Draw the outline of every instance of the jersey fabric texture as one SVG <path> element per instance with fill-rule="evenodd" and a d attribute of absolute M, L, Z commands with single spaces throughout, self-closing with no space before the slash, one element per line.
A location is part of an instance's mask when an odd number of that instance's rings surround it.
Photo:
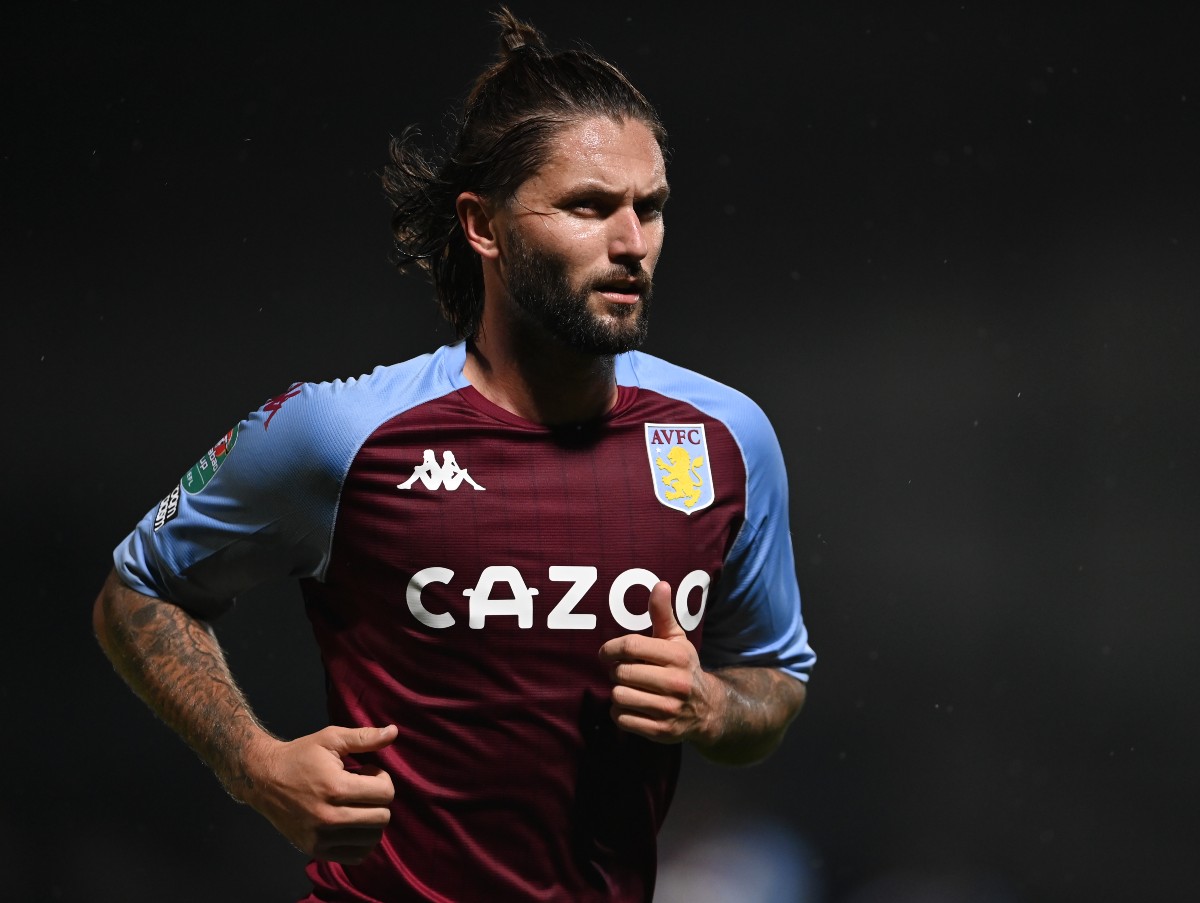
<path fill-rule="evenodd" d="M 681 750 L 619 731 L 609 717 L 611 682 L 596 652 L 609 638 L 649 630 L 648 591 L 661 578 L 673 587 L 676 615 L 707 666 L 769 665 L 805 681 L 815 658 L 802 620 L 788 526 L 786 478 L 777 440 L 764 414 L 745 395 L 638 351 L 617 357 L 617 404 L 599 421 L 553 428 L 526 422 L 486 400 L 463 376 L 463 343 L 352 380 L 294 386 L 230 430 L 114 552 L 118 572 L 133 590 L 172 601 L 203 618 L 218 616 L 245 589 L 265 581 L 298 577 L 327 675 L 330 722 L 347 726 L 399 725 L 399 738 L 387 749 L 354 761 L 387 769 L 397 789 L 390 822 L 380 847 L 360 866 L 311 862 L 312 900 L 409 901 L 645 901 L 653 894 L 657 835 L 675 787 Z"/>

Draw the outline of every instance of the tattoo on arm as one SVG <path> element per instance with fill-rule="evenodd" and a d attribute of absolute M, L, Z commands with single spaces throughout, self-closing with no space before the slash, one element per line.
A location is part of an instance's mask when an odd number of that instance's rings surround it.
<path fill-rule="evenodd" d="M 805 700 L 806 688 L 804 683 L 781 671 L 766 667 L 727 667 L 713 672 L 724 693 L 724 714 L 720 739 L 710 745 L 700 747 L 701 754 L 713 761 L 728 764 L 750 764 L 766 758 L 781 742 L 788 726 L 798 713 Z"/>
<path fill-rule="evenodd" d="M 103 615 L 103 630 L 97 636 L 119 674 L 165 723 L 178 733 L 214 771 L 230 794 L 240 800 L 254 785 L 243 766 L 242 751 L 247 741 L 264 732 L 231 675 L 212 628 L 174 604 L 136 593 L 111 576 L 99 600 Z"/>

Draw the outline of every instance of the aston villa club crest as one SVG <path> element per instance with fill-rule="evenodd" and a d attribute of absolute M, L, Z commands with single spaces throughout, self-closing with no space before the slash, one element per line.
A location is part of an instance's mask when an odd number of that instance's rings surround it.
<path fill-rule="evenodd" d="M 711 469 L 703 424 L 679 424 L 645 423 L 645 433 L 650 469 L 656 497 L 664 505 L 689 515 L 711 505 L 715 498 Z"/>

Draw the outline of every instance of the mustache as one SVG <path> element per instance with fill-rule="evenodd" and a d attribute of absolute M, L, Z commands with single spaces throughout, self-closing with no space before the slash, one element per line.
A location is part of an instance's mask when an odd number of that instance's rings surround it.
<path fill-rule="evenodd" d="M 627 292 L 631 287 L 640 294 L 645 295 L 649 294 L 653 287 L 653 280 L 651 275 L 639 265 L 631 267 L 616 266 L 594 277 L 592 281 L 592 288 L 599 290 L 612 289 L 616 288 Z"/>

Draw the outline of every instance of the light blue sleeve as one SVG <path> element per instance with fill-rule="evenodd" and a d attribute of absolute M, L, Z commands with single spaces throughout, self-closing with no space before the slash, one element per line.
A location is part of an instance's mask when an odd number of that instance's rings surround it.
<path fill-rule="evenodd" d="M 727 557 L 723 575 L 715 587 L 706 611 L 701 660 L 707 668 L 743 665 L 776 667 L 806 682 L 816 659 L 803 618 L 790 534 L 787 477 L 782 453 L 771 423 L 759 407 L 746 396 L 715 381 L 647 355 L 636 353 L 619 357 L 618 376 L 686 402 L 728 426 L 741 451 L 747 477 L 745 521 Z"/>
<path fill-rule="evenodd" d="M 277 578 L 313 576 L 322 569 L 332 528 L 344 451 L 326 439 L 332 432 L 322 420 L 326 389 L 317 384 L 296 385 L 237 424 L 181 478 L 180 484 L 139 522 L 136 528 L 113 553 L 117 573 L 131 588 L 148 595 L 168 599 L 201 616 L 213 617 L 228 609 L 237 593 Z"/>
<path fill-rule="evenodd" d="M 775 435 L 764 414 L 755 407 L 756 418 L 741 418 L 758 421 L 733 430 L 745 457 L 748 483 L 746 520 L 726 561 L 725 572 L 710 601 L 704 636 L 703 657 L 706 667 L 737 665 L 770 665 L 781 669 L 806 682 L 816 659 L 808 640 L 807 628 L 803 620 L 788 519 L 788 491 L 783 458 Z"/>
<path fill-rule="evenodd" d="M 297 384 L 240 422 L 191 468 L 156 508 L 150 510 L 114 552 L 114 564 L 121 579 L 134 590 L 171 601 L 202 617 L 215 617 L 231 607 L 235 595 L 257 585 L 285 578 L 322 577 L 328 562 L 341 487 L 355 454 L 373 431 L 389 417 L 449 389 L 444 348 L 436 354 L 376 370 L 358 380 Z"/>

